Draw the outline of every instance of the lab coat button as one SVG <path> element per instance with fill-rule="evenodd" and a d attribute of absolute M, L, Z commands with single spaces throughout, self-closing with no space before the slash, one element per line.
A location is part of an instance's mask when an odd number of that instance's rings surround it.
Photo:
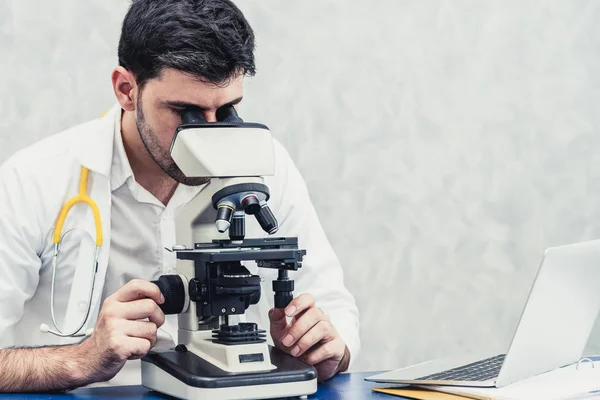
<path fill-rule="evenodd" d="M 83 301 L 79 303 L 79 308 L 80 312 L 85 313 L 87 310 L 87 302 L 83 302 Z"/>

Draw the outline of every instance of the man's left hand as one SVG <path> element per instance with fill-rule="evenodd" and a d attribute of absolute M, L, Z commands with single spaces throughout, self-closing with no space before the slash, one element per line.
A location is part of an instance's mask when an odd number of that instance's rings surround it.
<path fill-rule="evenodd" d="M 291 301 L 285 309 L 272 308 L 269 313 L 270 322 L 270 332 L 276 347 L 290 354 L 295 357 L 299 357 L 309 364 L 314 366 L 318 374 L 318 380 L 321 382 L 348 368 L 350 354 L 344 342 L 330 321 L 329 317 L 316 307 L 314 297 L 309 294 L 303 294 Z M 287 322 L 286 316 L 291 318 L 291 322 Z"/>

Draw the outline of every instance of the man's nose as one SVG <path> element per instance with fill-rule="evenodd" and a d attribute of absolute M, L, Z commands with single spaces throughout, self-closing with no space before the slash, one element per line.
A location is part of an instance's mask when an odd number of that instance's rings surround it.
<path fill-rule="evenodd" d="M 208 111 L 203 111 L 203 115 L 206 121 L 210 123 L 213 122 L 217 122 L 216 111 L 217 110 L 206 110 Z"/>

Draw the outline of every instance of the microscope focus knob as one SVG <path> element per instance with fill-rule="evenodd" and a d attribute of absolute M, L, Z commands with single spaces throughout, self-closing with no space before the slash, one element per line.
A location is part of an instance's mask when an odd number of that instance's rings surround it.
<path fill-rule="evenodd" d="M 202 301 L 202 300 L 206 295 L 207 290 L 205 285 L 201 284 L 199 280 L 195 278 L 194 278 L 190 280 L 189 285 L 189 292 L 190 300 L 196 302 Z"/>
<path fill-rule="evenodd" d="M 158 286 L 165 299 L 165 302 L 159 306 L 165 315 L 170 314 L 178 314 L 183 311 L 185 304 L 185 298 L 186 294 L 183 279 L 178 275 L 162 275 L 155 281 L 150 281 Z"/>
<path fill-rule="evenodd" d="M 275 308 L 286 308 L 293 299 L 294 281 L 292 280 L 275 280 L 272 282 L 272 286 L 275 293 L 274 298 Z"/>

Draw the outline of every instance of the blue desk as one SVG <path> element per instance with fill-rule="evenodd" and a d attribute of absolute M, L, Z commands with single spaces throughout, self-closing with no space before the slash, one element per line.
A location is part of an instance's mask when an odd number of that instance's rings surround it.
<path fill-rule="evenodd" d="M 316 400 L 358 400 L 381 399 L 393 400 L 402 398 L 381 394 L 370 390 L 378 384 L 363 381 L 366 376 L 374 375 L 376 372 L 369 373 L 359 373 L 341 374 L 324 383 L 319 385 L 317 393 L 309 398 Z M 8 399 L 47 400 L 56 400 L 111 399 L 148 400 L 146 399 L 161 400 L 169 399 L 169 398 L 150 391 L 140 386 L 124 386 L 122 387 L 108 387 L 104 388 L 78 389 L 66 394 L 16 394 L 0 395 L 0 400 Z"/>

